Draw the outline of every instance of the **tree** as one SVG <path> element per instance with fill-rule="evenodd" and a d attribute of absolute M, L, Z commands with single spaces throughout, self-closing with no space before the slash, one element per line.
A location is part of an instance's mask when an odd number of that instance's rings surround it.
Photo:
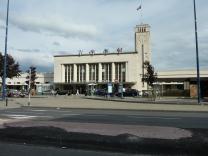
<path fill-rule="evenodd" d="M 157 93 L 155 92 L 153 83 L 156 82 L 157 78 L 157 74 L 154 70 L 154 67 L 147 61 L 145 62 L 144 62 L 143 66 L 146 70 L 146 72 L 143 76 L 143 82 L 147 82 L 148 86 L 150 86 L 152 89 L 152 93 L 151 93 L 153 100 L 156 100 Z"/>
<path fill-rule="evenodd" d="M 150 64 L 151 63 L 147 61 L 145 62 L 144 63 L 144 67 L 146 70 L 146 72 L 143 76 L 143 82 L 147 82 L 148 85 L 153 88 L 153 83 L 156 82 L 157 78 L 157 74 L 154 70 L 154 67 Z"/>
<path fill-rule="evenodd" d="M 28 76 L 26 78 L 27 80 L 26 82 L 28 85 L 30 80 L 30 89 L 35 89 L 35 80 L 37 79 L 36 74 L 36 67 L 32 66 L 30 66 L 28 72 L 27 70 Z"/>
<path fill-rule="evenodd" d="M 6 76 L 7 78 L 11 78 L 20 76 L 20 72 L 21 72 L 20 68 L 19 63 L 15 61 L 13 57 L 11 55 L 7 54 L 7 65 Z M 4 68 L 3 70 L 4 66 L 4 57 L 0 51 L 0 76 L 3 80 Z"/>

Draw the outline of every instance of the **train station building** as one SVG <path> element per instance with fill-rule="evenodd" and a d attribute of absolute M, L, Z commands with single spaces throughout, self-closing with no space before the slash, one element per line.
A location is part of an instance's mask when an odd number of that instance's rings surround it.
<path fill-rule="evenodd" d="M 110 52 L 106 50 L 102 52 L 98 53 L 93 50 L 86 54 L 81 53 L 73 55 L 60 55 L 54 56 L 54 83 L 57 88 L 65 90 L 69 90 L 73 91 L 79 90 L 80 94 L 87 90 L 85 89 L 94 88 L 106 88 L 108 83 L 112 83 L 113 87 L 116 89 L 121 82 L 124 88 L 130 88 L 140 90 L 147 90 L 147 85 L 141 81 L 144 73 L 143 64 L 146 61 L 151 61 L 150 30 L 150 26 L 146 24 L 137 25 L 135 29 L 135 51 L 129 52 L 123 52 L 122 48 L 118 48 L 116 52 Z"/>
<path fill-rule="evenodd" d="M 83 53 L 67 55 L 60 55 L 54 56 L 54 83 L 55 87 L 64 90 L 69 90 L 73 92 L 77 90 L 82 93 L 89 89 L 106 89 L 108 84 L 112 83 L 114 89 L 118 91 L 118 85 L 122 83 L 123 87 L 126 88 L 136 89 L 142 91 L 149 89 L 146 83 L 142 82 L 142 78 L 145 73 L 145 69 L 143 68 L 143 64 L 145 61 L 149 61 L 151 65 L 151 55 L 150 26 L 147 24 L 143 24 L 135 26 L 135 50 L 131 52 L 125 52 L 119 47 L 116 52 L 109 52 L 105 50 L 99 53 L 92 50 L 88 53 Z M 185 70 L 178 70 L 162 71 L 157 72 L 158 76 L 158 80 L 155 84 L 155 88 L 159 91 L 162 96 L 172 96 L 197 97 L 197 86 L 196 69 Z M 202 97 L 208 97 L 208 70 L 204 68 L 201 72 L 201 89 Z"/>

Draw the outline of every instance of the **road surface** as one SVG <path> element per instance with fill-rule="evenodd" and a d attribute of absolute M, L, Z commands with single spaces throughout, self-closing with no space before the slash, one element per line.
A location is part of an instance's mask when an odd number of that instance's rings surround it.
<path fill-rule="evenodd" d="M 79 150 L 60 148 L 50 147 L 38 146 L 21 144 L 5 143 L 1 143 L 0 141 L 0 155 L 3 156 L 136 156 L 136 155 L 117 153 L 104 152 L 94 151 L 89 151 Z"/>
<path fill-rule="evenodd" d="M 32 108 L 22 107 L 24 108 L 19 108 L 4 110 L 0 110 L 0 119 L 14 118 L 15 119 L 26 119 L 48 121 L 46 120 L 55 121 L 71 122 L 92 123 L 103 123 L 112 124 L 136 125 L 159 126 L 166 126 L 182 128 L 208 128 L 208 113 L 178 112 L 171 112 L 143 111 L 109 110 L 98 110 L 76 109 L 70 109 L 48 108 Z"/>

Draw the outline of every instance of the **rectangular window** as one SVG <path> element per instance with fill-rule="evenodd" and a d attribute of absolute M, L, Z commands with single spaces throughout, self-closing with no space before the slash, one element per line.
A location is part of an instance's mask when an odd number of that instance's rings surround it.
<path fill-rule="evenodd" d="M 67 74 L 67 65 L 64 65 L 65 69 L 65 83 L 69 82 L 68 81 L 68 80 L 67 77 L 68 79 Z"/>
<path fill-rule="evenodd" d="M 75 81 L 74 80 L 74 65 L 71 65 L 71 82 Z"/>
<path fill-rule="evenodd" d="M 102 81 L 105 81 L 105 71 L 104 64 L 102 64 Z"/>
<path fill-rule="evenodd" d="M 98 70 L 98 64 L 89 64 L 89 80 L 92 82 L 97 82 L 98 80 L 99 71 Z"/>
<path fill-rule="evenodd" d="M 126 82 L 126 63 L 123 63 L 122 66 L 121 70 L 122 74 L 122 82 Z"/>
<path fill-rule="evenodd" d="M 99 80 L 98 76 L 99 78 L 99 64 L 97 64 L 96 67 L 96 82 L 100 81 Z"/>
<path fill-rule="evenodd" d="M 80 82 L 80 67 L 81 66 L 77 65 L 77 82 Z"/>
<path fill-rule="evenodd" d="M 102 81 L 105 82 L 111 82 L 112 80 L 112 64 L 110 63 L 103 63 L 102 66 Z"/>
<path fill-rule="evenodd" d="M 115 77 L 118 82 L 125 82 L 126 80 L 126 63 L 124 62 L 118 62 L 120 63 L 115 63 Z"/>
<path fill-rule="evenodd" d="M 69 83 L 73 81 L 74 70 L 73 69 L 73 65 L 69 64 L 65 65 L 64 64 L 65 70 L 65 82 L 68 83 Z"/>
<path fill-rule="evenodd" d="M 86 64 L 78 64 L 77 67 L 77 81 L 80 82 L 85 82 L 86 80 Z"/>

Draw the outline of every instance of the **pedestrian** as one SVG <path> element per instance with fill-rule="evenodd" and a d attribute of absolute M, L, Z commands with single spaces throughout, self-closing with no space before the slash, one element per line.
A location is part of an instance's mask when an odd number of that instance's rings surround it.
<path fill-rule="evenodd" d="M 76 95 L 79 95 L 79 90 L 77 89 Z"/>
<path fill-rule="evenodd" d="M 52 88 L 51 93 L 51 95 L 54 96 L 55 92 Z"/>

